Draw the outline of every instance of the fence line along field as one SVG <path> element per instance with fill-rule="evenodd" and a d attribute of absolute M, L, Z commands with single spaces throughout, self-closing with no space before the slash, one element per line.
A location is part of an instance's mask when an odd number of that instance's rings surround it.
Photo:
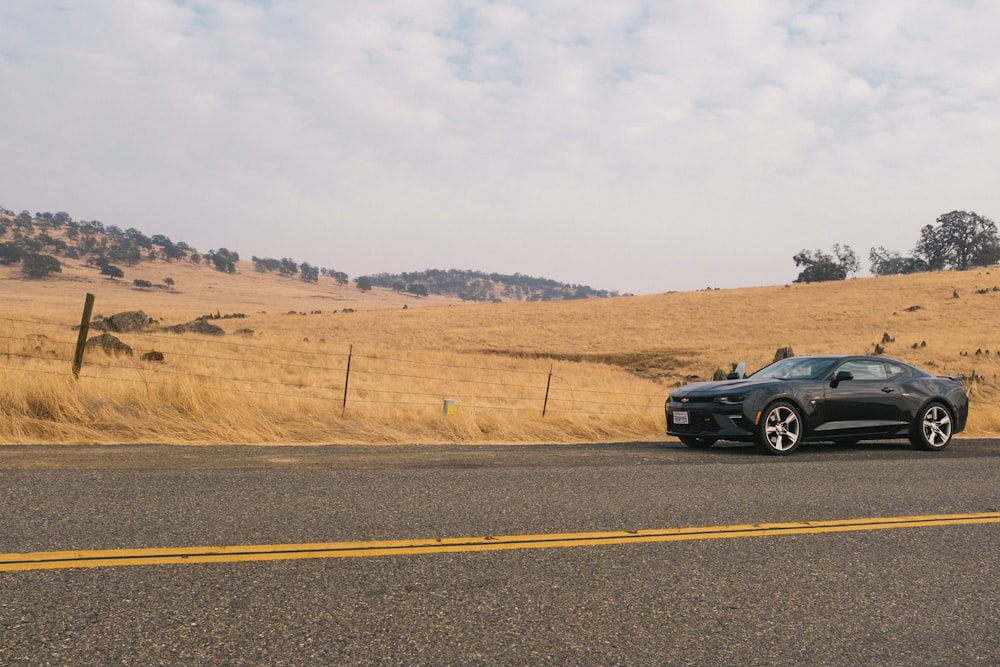
<path fill-rule="evenodd" d="M 420 298 L 376 289 L 364 294 L 351 285 L 315 284 L 258 274 L 246 265 L 235 275 L 163 262 L 143 265 L 144 272 L 170 272 L 176 287 L 151 291 L 100 277 L 92 268 L 69 266 L 57 277 L 33 281 L 0 269 L 0 407 L 0 443 L 531 443 L 665 439 L 662 403 L 671 388 L 744 362 L 752 370 L 771 362 L 778 348 L 791 347 L 795 354 L 882 352 L 937 373 L 962 376 L 972 401 L 967 437 L 1000 433 L 998 396 L 1000 273 L 982 269 L 752 288 L 552 302 L 467 304 L 442 297 Z M 142 311 L 150 320 L 141 330 L 111 332 L 131 353 L 88 348 L 78 378 L 71 372 L 77 334 L 86 293 L 95 294 L 94 325 L 117 312 Z M 172 326 L 197 322 L 205 324 L 178 334 Z"/>

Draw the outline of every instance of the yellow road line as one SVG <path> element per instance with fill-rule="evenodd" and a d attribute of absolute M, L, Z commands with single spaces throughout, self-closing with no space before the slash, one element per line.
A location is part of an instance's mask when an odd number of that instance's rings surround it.
<path fill-rule="evenodd" d="M 775 523 L 602 532 L 591 532 L 454 538 L 263 545 L 155 548 L 21 553 L 0 554 L 0 572 L 29 570 L 174 564 L 361 557 L 543 548 L 555 548 L 784 535 L 791 535 L 972 524 L 1000 523 L 1000 512 L 990 512 L 820 521 Z"/>

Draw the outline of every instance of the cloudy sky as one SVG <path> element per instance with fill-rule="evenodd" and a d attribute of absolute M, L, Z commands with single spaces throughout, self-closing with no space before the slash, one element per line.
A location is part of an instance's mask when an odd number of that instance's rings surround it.
<path fill-rule="evenodd" d="M 17 211 L 53 211 L 187 242 L 202 251 L 222 247 L 250 256 L 287 257 L 351 274 L 457 268 L 524 274 L 630 293 L 784 284 L 798 276 L 792 257 L 798 250 L 850 245 L 867 270 L 869 249 L 881 245 L 908 255 L 923 225 L 956 208 L 1000 220 L 1000 3 L 992 0 L 711 0 L 580 2 L 558 0 L 4 0 L 0 9 L 0 206 Z"/>

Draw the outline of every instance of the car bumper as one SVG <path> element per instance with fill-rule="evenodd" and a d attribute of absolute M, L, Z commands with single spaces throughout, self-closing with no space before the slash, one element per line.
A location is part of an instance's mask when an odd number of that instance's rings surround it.
<path fill-rule="evenodd" d="M 713 403 L 693 404 L 667 403 L 665 407 L 666 425 L 666 433 L 671 436 L 688 436 L 741 441 L 749 441 L 753 439 L 754 426 L 751 419 L 747 418 L 738 406 L 721 406 Z"/>

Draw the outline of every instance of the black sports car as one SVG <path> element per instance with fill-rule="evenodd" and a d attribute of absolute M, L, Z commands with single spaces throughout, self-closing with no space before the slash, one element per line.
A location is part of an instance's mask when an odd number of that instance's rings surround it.
<path fill-rule="evenodd" d="M 916 447 L 932 450 L 945 449 L 953 435 L 966 428 L 969 401 L 958 376 L 936 376 L 902 362 L 878 356 L 839 356 L 792 357 L 780 360 L 744 378 L 733 372 L 728 380 L 690 384 L 672 391 L 665 404 L 667 433 L 691 447 L 709 447 L 719 440 L 752 442 L 761 453 L 788 455 L 803 441 L 828 441 L 850 443 L 871 439 L 908 438 Z"/>

